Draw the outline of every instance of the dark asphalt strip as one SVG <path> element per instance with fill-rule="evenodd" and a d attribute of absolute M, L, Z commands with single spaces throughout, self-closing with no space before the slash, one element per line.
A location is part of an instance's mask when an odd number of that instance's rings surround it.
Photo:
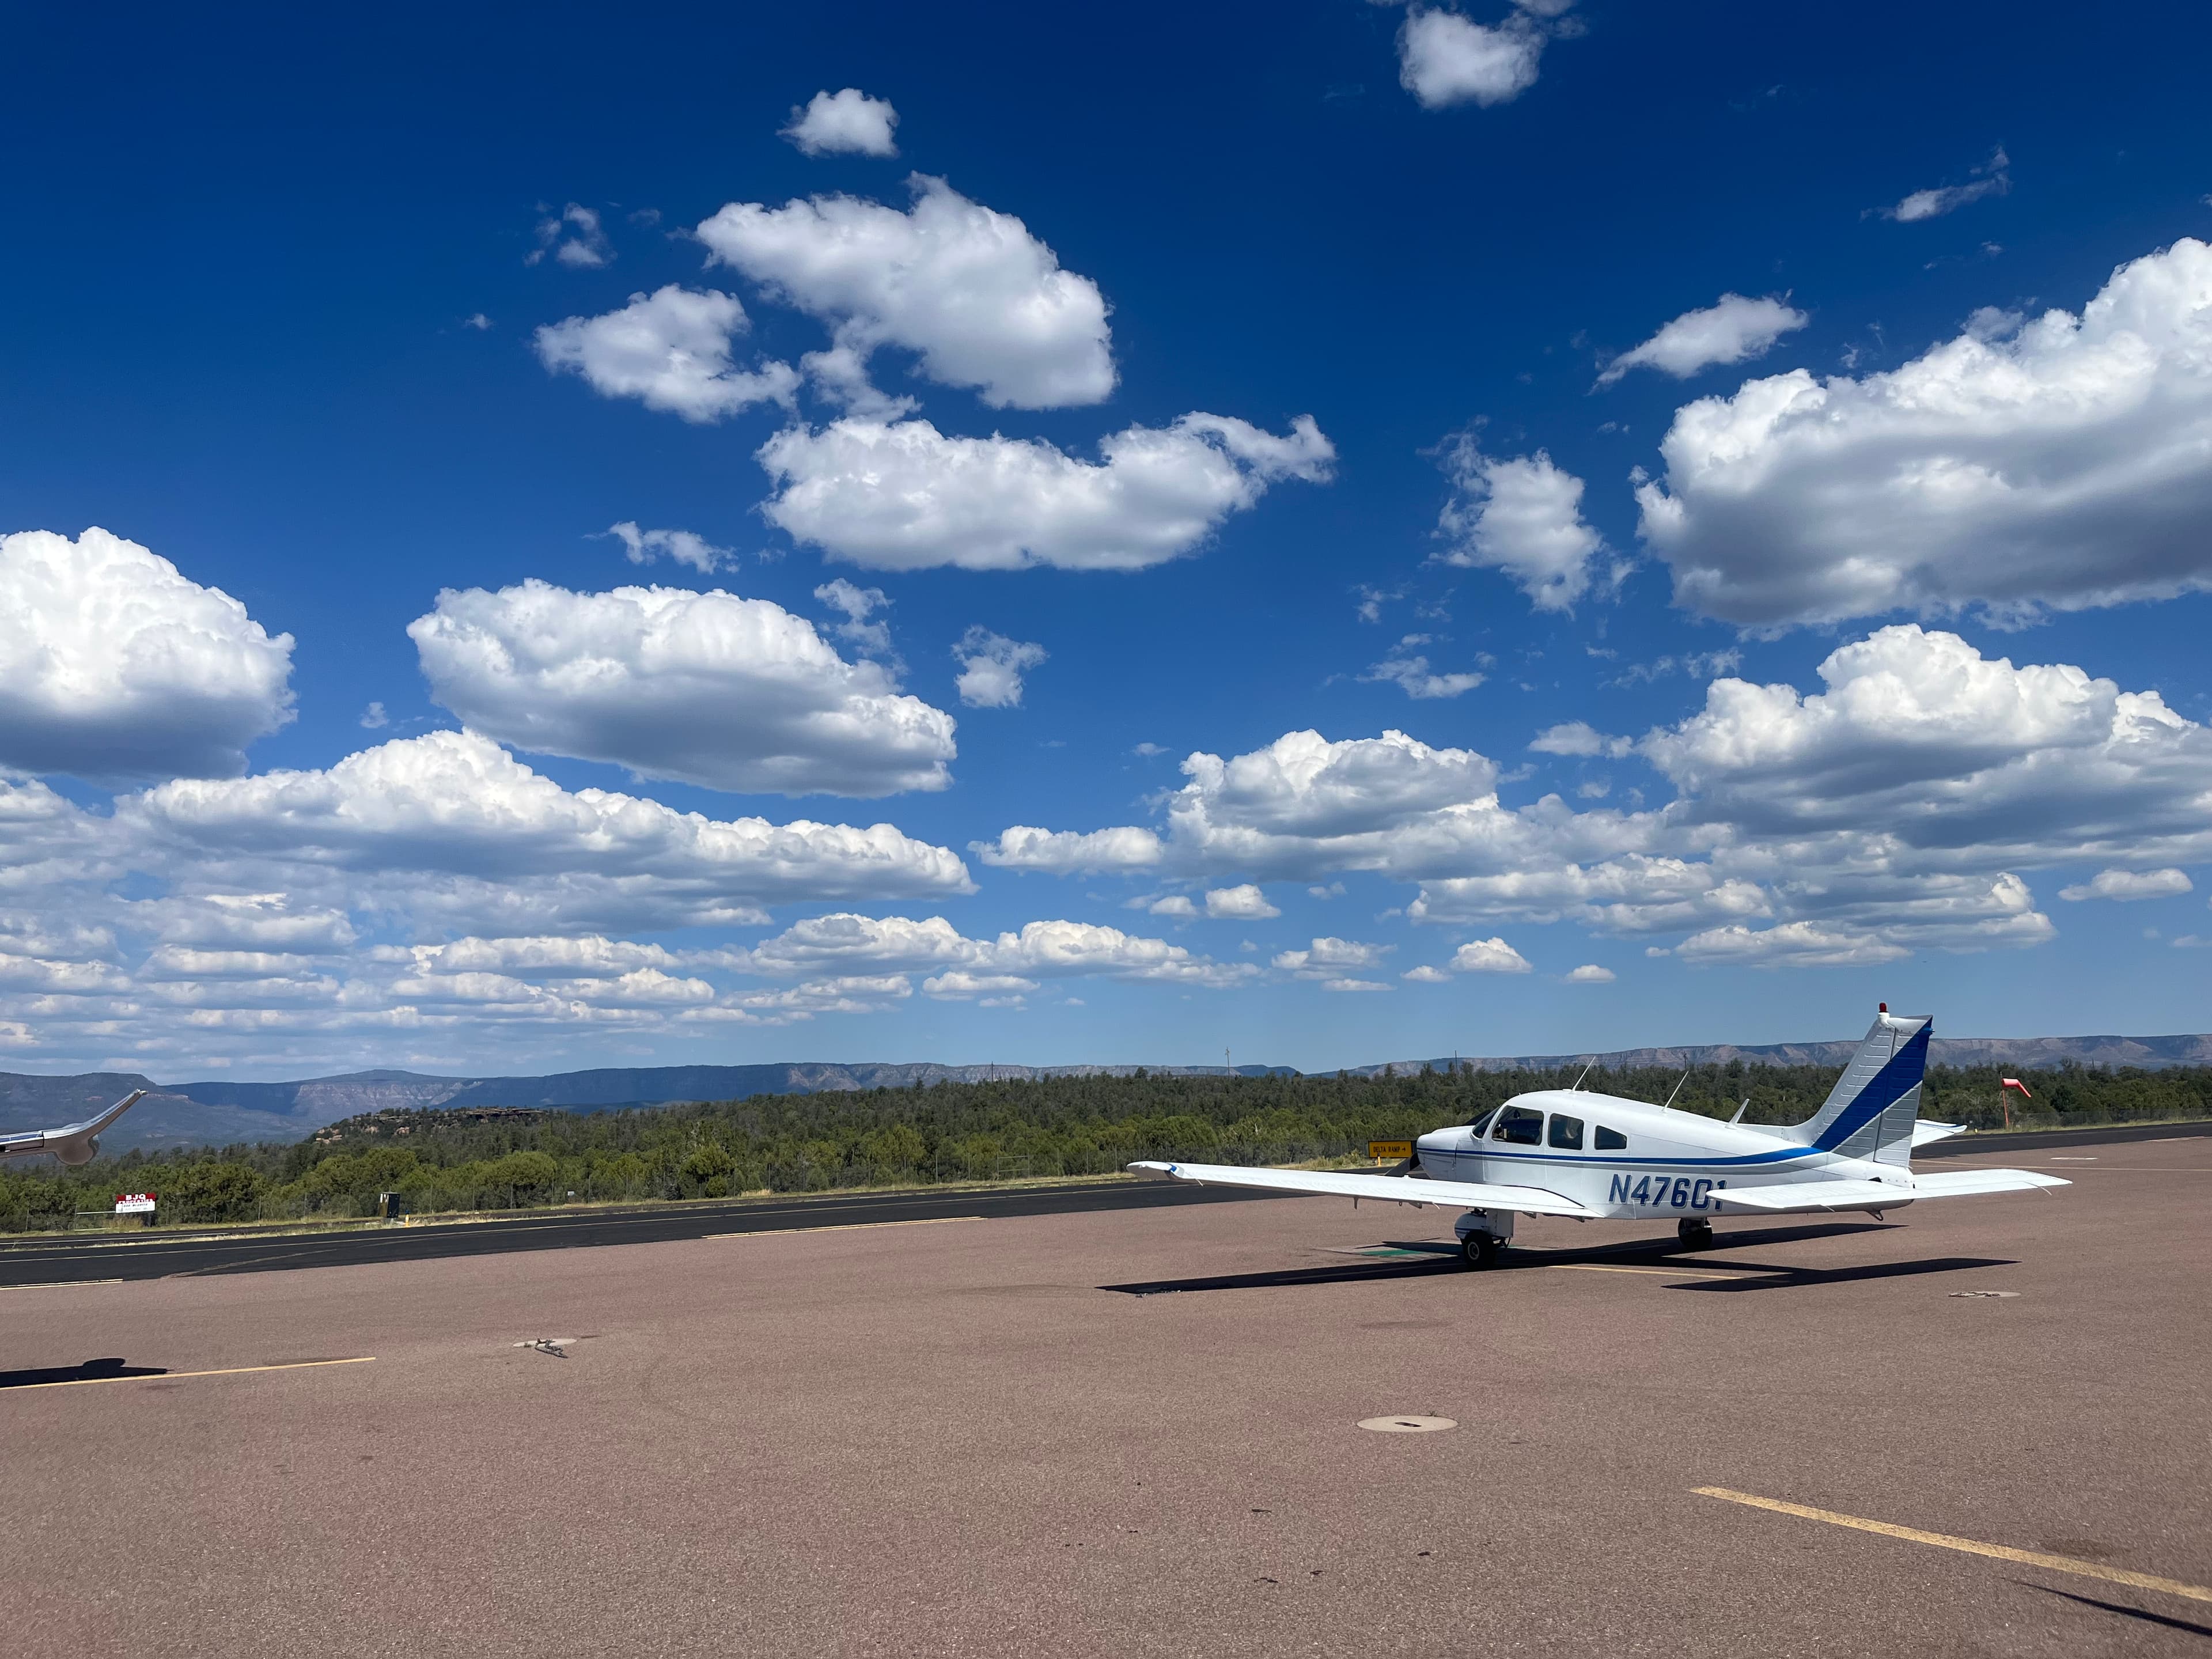
<path fill-rule="evenodd" d="M 2212 1121 L 2188 1121 L 2112 1127 L 2085 1127 L 2075 1129 L 1980 1133 L 1958 1137 L 1914 1151 L 1915 1160 L 1939 1159 L 1955 1156 L 1990 1153 L 2010 1154 L 2046 1147 L 2194 1138 L 2212 1135 Z"/>
<path fill-rule="evenodd" d="M 854 1195 L 549 1214 L 499 1220 L 365 1229 L 320 1237 L 298 1234 L 118 1241 L 112 1236 L 52 1240 L 0 1250 L 0 1288 L 90 1279 L 146 1279 L 410 1261 L 617 1244 L 692 1240 L 715 1234 L 796 1231 L 935 1218 L 948 1213 L 1007 1218 L 1259 1200 L 1282 1195 L 1153 1182 L 1121 1182 L 1055 1188 Z"/>

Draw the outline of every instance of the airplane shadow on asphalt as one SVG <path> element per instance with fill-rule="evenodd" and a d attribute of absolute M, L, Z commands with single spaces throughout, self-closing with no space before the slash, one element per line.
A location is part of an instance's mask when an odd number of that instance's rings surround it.
<path fill-rule="evenodd" d="M 2026 1588 L 2091 1607 L 2094 1607 L 2144 1623 L 2212 1638 L 2212 1626 L 2026 1581 L 2012 1581 Z"/>
<path fill-rule="evenodd" d="M 1455 1251 L 1449 1256 L 1414 1261 L 1385 1261 L 1218 1276 L 1103 1285 L 1097 1289 L 1139 1297 L 1209 1291 L 1273 1288 L 1361 1283 L 1455 1275 L 1466 1271 Z"/>
<path fill-rule="evenodd" d="M 1685 1251 L 1670 1238 L 1629 1242 L 1586 1249 L 1509 1250 L 1485 1276 L 1565 1267 L 1644 1266 L 1681 1271 L 1686 1276 L 1707 1272 L 1742 1274 L 1741 1279 L 1690 1279 L 1666 1288 L 1725 1292 L 1792 1288 L 2014 1265 L 2009 1259 L 1945 1257 L 1824 1269 L 1725 1260 L 1705 1251 Z M 1383 1248 L 1420 1254 L 1417 1260 L 1370 1260 L 1323 1267 L 1102 1285 L 1098 1289 L 1134 1296 L 1364 1283 L 1467 1273 L 1456 1246 L 1435 1241 L 1393 1242 Z M 1808 1241 L 1891 1229 L 1888 1224 L 1836 1222 L 1755 1231 L 1725 1240 L 1741 1248 Z"/>
<path fill-rule="evenodd" d="M 1742 1273 L 1747 1276 L 1735 1279 L 1703 1279 L 1668 1286 L 1671 1289 L 1725 1293 L 1784 1289 L 1801 1289 L 1820 1285 L 1948 1273 L 2016 1265 L 2014 1259 L 1940 1257 L 1906 1261 L 1874 1264 L 1837 1269 L 1805 1269 L 1758 1263 L 1735 1263 L 1704 1258 L 1702 1264 L 1715 1271 Z"/>
<path fill-rule="evenodd" d="M 103 1358 L 87 1360 L 75 1366 L 29 1369 L 0 1372 L 0 1390 L 66 1382 L 101 1381 L 132 1377 L 155 1376 L 167 1374 L 167 1367 L 132 1366 L 121 1358 Z"/>

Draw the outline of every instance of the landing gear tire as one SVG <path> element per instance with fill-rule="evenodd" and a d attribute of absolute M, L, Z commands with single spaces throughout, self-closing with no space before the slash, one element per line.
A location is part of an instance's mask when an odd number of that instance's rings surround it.
<path fill-rule="evenodd" d="M 1464 1261 L 1468 1267 L 1478 1269 L 1488 1268 L 1497 1265 L 1503 1247 L 1499 1240 L 1491 1235 L 1481 1233 L 1469 1233 L 1463 1237 L 1462 1245 Z"/>
<path fill-rule="evenodd" d="M 1686 1249 L 1703 1249 L 1710 1247 L 1714 1240 L 1711 1220 L 1700 1218 L 1681 1219 L 1678 1224 L 1678 1233 L 1681 1247 Z"/>

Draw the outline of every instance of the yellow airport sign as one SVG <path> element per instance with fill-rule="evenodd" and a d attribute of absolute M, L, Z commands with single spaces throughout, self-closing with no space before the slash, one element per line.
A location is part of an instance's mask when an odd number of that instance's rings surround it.
<path fill-rule="evenodd" d="M 1368 1144 L 1369 1156 L 1374 1160 L 1409 1160 L 1413 1156 L 1413 1144 L 1409 1140 L 1370 1140 Z"/>

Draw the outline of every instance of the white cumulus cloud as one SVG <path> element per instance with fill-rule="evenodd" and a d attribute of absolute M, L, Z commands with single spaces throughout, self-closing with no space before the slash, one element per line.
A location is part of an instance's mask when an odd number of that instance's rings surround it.
<path fill-rule="evenodd" d="M 676 779 L 732 791 L 866 796 L 947 787 L 955 750 L 953 718 L 915 697 L 898 693 L 880 664 L 844 661 L 807 621 L 767 600 L 654 586 L 581 594 L 532 579 L 500 592 L 444 590 L 434 611 L 409 625 L 434 697 L 474 729 L 525 750 L 618 763 L 640 776 Z"/>
<path fill-rule="evenodd" d="M 2079 316 L 2056 308 L 2034 319 L 1979 313 L 1961 334 L 1892 372 L 1817 380 L 1804 370 L 1745 383 L 1733 396 L 1701 398 L 1679 410 L 1662 445 L 1666 475 L 1639 488 L 1642 535 L 1673 569 L 1676 603 L 1743 626 L 1770 628 L 1907 610 L 1941 614 L 1978 603 L 2002 614 L 2106 605 L 2212 588 L 2212 246 L 2186 238 L 2119 268 Z"/>
<path fill-rule="evenodd" d="M 844 614 L 846 620 L 834 628 L 839 636 L 869 655 L 887 655 L 892 648 L 888 622 L 869 620 L 876 612 L 888 609 L 892 603 L 880 588 L 863 588 L 840 577 L 814 588 L 812 596 L 819 602 Z"/>
<path fill-rule="evenodd" d="M 1023 995 L 1038 988 L 1038 981 L 1012 975 L 980 975 L 956 969 L 925 980 L 922 988 L 926 994 L 941 1000 L 978 1000 L 985 1006 L 1006 1006 L 1017 1003 Z"/>
<path fill-rule="evenodd" d="M 1421 635 L 1401 642 L 1400 653 L 1372 665 L 1358 677 L 1362 682 L 1396 684 L 1414 700 L 1439 700 L 1456 697 L 1484 684 L 1485 675 L 1476 672 L 1435 672 L 1425 655 L 1413 653 L 1408 647 Z"/>
<path fill-rule="evenodd" d="M 1533 456 L 1503 459 L 1484 455 L 1471 438 L 1462 437 L 1448 452 L 1446 465 L 1455 489 L 1439 516 L 1439 530 L 1450 544 L 1441 557 L 1449 565 L 1499 568 L 1515 581 L 1539 610 L 1570 611 L 1591 586 L 1590 563 L 1606 547 L 1602 538 L 1580 515 L 1584 481 L 1555 465 L 1541 449 Z"/>
<path fill-rule="evenodd" d="M 1272 967 L 1305 979 L 1324 980 L 1353 971 L 1378 968 L 1394 947 L 1326 936 L 1311 939 L 1307 949 L 1282 951 L 1272 959 Z"/>
<path fill-rule="evenodd" d="M 818 974 L 835 969 L 901 973 L 933 970 L 970 975 L 1011 975 L 1027 980 L 1092 976 L 1227 987 L 1249 980 L 1259 971 L 1249 964 L 1223 964 L 1162 940 L 1132 935 L 1109 927 L 1063 921 L 1039 921 L 988 939 L 968 939 L 941 916 L 921 921 L 840 914 L 804 921 L 754 949 L 741 963 L 746 971 L 773 976 Z"/>
<path fill-rule="evenodd" d="M 1694 934 L 1673 950 L 1672 955 L 1698 963 L 1740 963 L 1762 967 L 1804 967 L 1876 964 L 1905 957 L 1918 949 L 1968 951 L 2041 945 L 2057 936 L 2050 919 L 2036 909 L 2031 890 L 2015 876 L 2005 875 L 1986 882 L 1921 883 L 1885 902 L 1834 903 L 1828 916 L 1785 921 L 1765 929 L 1735 922 Z"/>
<path fill-rule="evenodd" d="M 1556 752 L 1635 755 L 1674 788 L 1674 799 L 1657 809 L 1574 808 L 1555 793 L 1508 808 L 1492 762 L 1469 750 L 1435 750 L 1398 734 L 1334 743 L 1307 732 L 1231 760 L 1200 753 L 1185 761 L 1186 785 L 1160 800 L 1164 823 L 1078 831 L 1020 826 L 975 849 L 986 863 L 1012 868 L 1311 881 L 1335 872 L 1370 871 L 1420 885 L 1406 914 L 1418 923 L 1575 921 L 1614 935 L 1688 934 L 1673 953 L 1690 961 L 1799 963 L 1887 960 L 1922 949 L 1962 951 L 2032 946 L 2056 936 L 2021 872 L 2065 866 L 2179 867 L 2212 860 L 2212 734 L 2148 692 L 2127 692 L 2076 667 L 1986 659 L 1960 637 L 1902 624 L 1838 648 L 1820 665 L 1822 691 L 1717 678 L 1699 711 L 1627 744 L 1585 729 L 1557 728 L 1539 744 Z"/>
<path fill-rule="evenodd" d="M 1606 983 L 1613 981 L 1617 976 L 1613 971 L 1599 964 L 1583 964 L 1570 971 L 1564 978 L 1569 983 Z"/>
<path fill-rule="evenodd" d="M 916 174 L 909 182 L 915 198 L 908 211 L 845 196 L 816 198 L 772 209 L 760 204 L 729 203 L 696 228 L 714 258 L 737 270 L 778 298 L 830 325 L 834 350 L 848 357 L 831 366 L 830 385 L 851 386 L 872 351 L 887 345 L 916 353 L 921 374 L 942 385 L 973 388 L 992 407 L 1044 408 L 1095 404 L 1109 396 L 1115 383 L 1105 302 L 1095 282 L 1062 269 L 1051 249 L 1032 235 L 1021 220 L 969 200 L 940 179 Z"/>
<path fill-rule="evenodd" d="M 1642 344 L 1613 358 L 1599 377 L 1599 385 L 1610 385 L 1636 368 L 1653 368 L 1677 379 L 1686 378 L 1706 368 L 1741 362 L 1763 356 L 1784 334 L 1807 327 L 1810 317 L 1773 297 L 1753 298 L 1728 292 L 1712 307 L 1686 313 L 1668 322 Z"/>
<path fill-rule="evenodd" d="M 2027 665 L 1985 657 L 1958 635 L 1896 624 L 1834 651 L 1819 667 L 1822 694 L 1723 678 L 1708 685 L 1705 708 L 1677 726 L 1649 733 L 1638 748 L 1695 805 L 1681 816 L 1723 820 L 1753 830 L 1793 835 L 1833 829 L 1870 830 L 1930 848 L 2014 843 L 2038 863 L 2037 844 L 2084 850 L 2108 848 L 2148 858 L 2161 846 L 2193 845 L 2207 826 L 2191 816 L 2197 789 L 2212 783 L 2212 737 L 2167 708 L 2156 692 L 2129 693 L 2071 665 Z"/>
<path fill-rule="evenodd" d="M 1968 183 L 1923 189 L 1909 193 L 1890 208 L 1882 210 L 1882 216 L 1901 222 L 1912 222 L 1938 217 L 1985 198 L 2007 194 L 2010 189 L 2009 159 L 2001 146 L 1994 149 L 1988 161 L 1971 171 Z"/>
<path fill-rule="evenodd" d="M 1082 461 L 1042 441 L 946 436 L 927 421 L 841 420 L 818 430 L 795 426 L 773 436 L 757 454 L 778 489 L 762 511 L 795 539 L 866 568 L 908 570 L 950 565 L 969 569 L 1012 569 L 1040 565 L 1079 569 L 1140 569 L 1190 552 L 1231 513 L 1251 507 L 1271 484 L 1290 478 L 1323 483 L 1332 475 L 1334 449 L 1309 416 L 1300 416 L 1283 438 L 1232 418 L 1193 412 L 1165 428 L 1130 428 L 1103 441 L 1102 465 Z"/>
<path fill-rule="evenodd" d="M 760 403 L 791 403 L 799 383 L 798 373 L 781 362 L 765 362 L 756 370 L 739 370 L 731 360 L 731 340 L 750 326 L 738 300 L 716 290 L 694 291 L 671 283 L 651 294 L 635 293 L 621 310 L 593 317 L 574 316 L 536 331 L 536 352 L 549 371 L 577 374 L 603 396 L 636 398 L 648 407 L 698 423 L 710 422 Z"/>
<path fill-rule="evenodd" d="M 99 781 L 234 775 L 245 770 L 245 748 L 293 719 L 289 634 L 271 636 L 228 593 L 193 582 L 149 549 L 94 527 L 74 540 L 49 532 L 26 532 L 0 537 L 0 765 L 33 773 L 64 773 Z"/>
<path fill-rule="evenodd" d="M 1601 734 L 1586 722 L 1578 720 L 1558 724 L 1545 729 L 1528 745 L 1531 751 L 1566 757 L 1621 758 L 1633 751 L 1632 739 Z"/>
<path fill-rule="evenodd" d="M 1531 971 L 1531 964 L 1500 936 L 1468 942 L 1458 947 L 1449 964 L 1452 971 L 1460 973 L 1496 973 L 1519 974 Z"/>
<path fill-rule="evenodd" d="M 627 559 L 634 564 L 649 564 L 664 555 L 708 576 L 730 555 L 731 550 L 713 544 L 694 532 L 682 529 L 641 529 L 635 521 L 623 521 L 611 526 L 605 534 L 623 542 Z"/>
<path fill-rule="evenodd" d="M 1267 900 L 1261 888 L 1255 884 L 1243 884 L 1233 887 L 1207 890 L 1204 896 L 1206 915 L 1211 919 L 1267 920 L 1279 916 L 1281 912 Z"/>
<path fill-rule="evenodd" d="M 1035 827 L 1016 826 L 1005 830 L 995 842 L 973 843 L 973 848 L 986 865 L 1062 874 L 1101 872 L 1130 872 L 1155 867 L 1164 861 L 1165 849 L 1158 834 L 1141 826 L 1119 826 L 1091 832 L 1054 831 Z M 1183 914 L 1177 910 L 1160 914 Z"/>
<path fill-rule="evenodd" d="M 1048 660 L 1048 653 L 1040 644 L 1015 641 L 975 624 L 969 628 L 952 653 L 962 666 L 956 687 L 964 706 L 990 708 L 1019 707 L 1022 700 L 1024 673 Z"/>
<path fill-rule="evenodd" d="M 842 153 L 887 158 L 897 155 L 893 132 L 899 118 L 890 100 L 871 97 L 849 86 L 837 92 L 818 91 L 803 108 L 793 106 L 791 120 L 781 134 L 809 157 Z"/>
<path fill-rule="evenodd" d="M 2193 891 L 2193 884 L 2186 873 L 2179 868 L 2171 867 L 2140 872 L 2111 868 L 2100 871 L 2089 882 L 2061 888 L 2059 897 L 2072 902 L 2099 899 L 2128 901 L 2179 896 Z"/>
<path fill-rule="evenodd" d="M 525 257 L 525 264 L 536 265 L 550 256 L 562 265 L 578 269 L 598 269 L 610 263 L 615 256 L 597 210 L 570 202 L 559 213 L 547 211 L 536 226 L 537 246 Z M 468 320 L 470 326 L 487 328 L 490 325 L 477 314 Z"/>
<path fill-rule="evenodd" d="M 1331 869 L 1389 867 L 1412 842 L 1438 832 L 1449 842 L 1470 814 L 1495 813 L 1495 765 L 1474 751 L 1433 748 L 1395 730 L 1375 738 L 1329 741 L 1316 732 L 1288 732 L 1266 749 L 1227 759 L 1201 751 L 1189 756 L 1181 768 L 1189 781 L 1166 799 L 1170 838 L 1136 825 L 1081 834 L 1017 825 L 975 849 L 987 865 L 1060 872 L 1139 870 L 1171 862 L 1194 870 L 1247 866 L 1275 877 L 1302 878 Z"/>
<path fill-rule="evenodd" d="M 247 877 L 258 890 L 315 891 L 320 872 L 382 881 L 379 904 L 434 916 L 444 904 L 484 919 L 557 914 L 571 927 L 616 914 L 631 926 L 680 925 L 757 917 L 758 903 L 799 899 L 886 898 L 970 890 L 959 859 L 881 823 L 867 830 L 799 820 L 778 826 L 756 817 L 721 822 L 625 794 L 593 789 L 566 791 L 474 732 L 440 732 L 367 749 L 323 771 L 281 770 L 236 781 L 175 781 L 117 802 L 114 825 L 141 860 L 171 860 L 198 878 Z"/>
<path fill-rule="evenodd" d="M 1486 107 L 1512 100 L 1536 82 L 1545 39 L 1542 31 L 1518 15 L 1493 27 L 1479 24 L 1455 12 L 1415 6 L 1410 10 L 1398 36 L 1401 84 L 1426 109 L 1439 109 L 1469 101 Z"/>

